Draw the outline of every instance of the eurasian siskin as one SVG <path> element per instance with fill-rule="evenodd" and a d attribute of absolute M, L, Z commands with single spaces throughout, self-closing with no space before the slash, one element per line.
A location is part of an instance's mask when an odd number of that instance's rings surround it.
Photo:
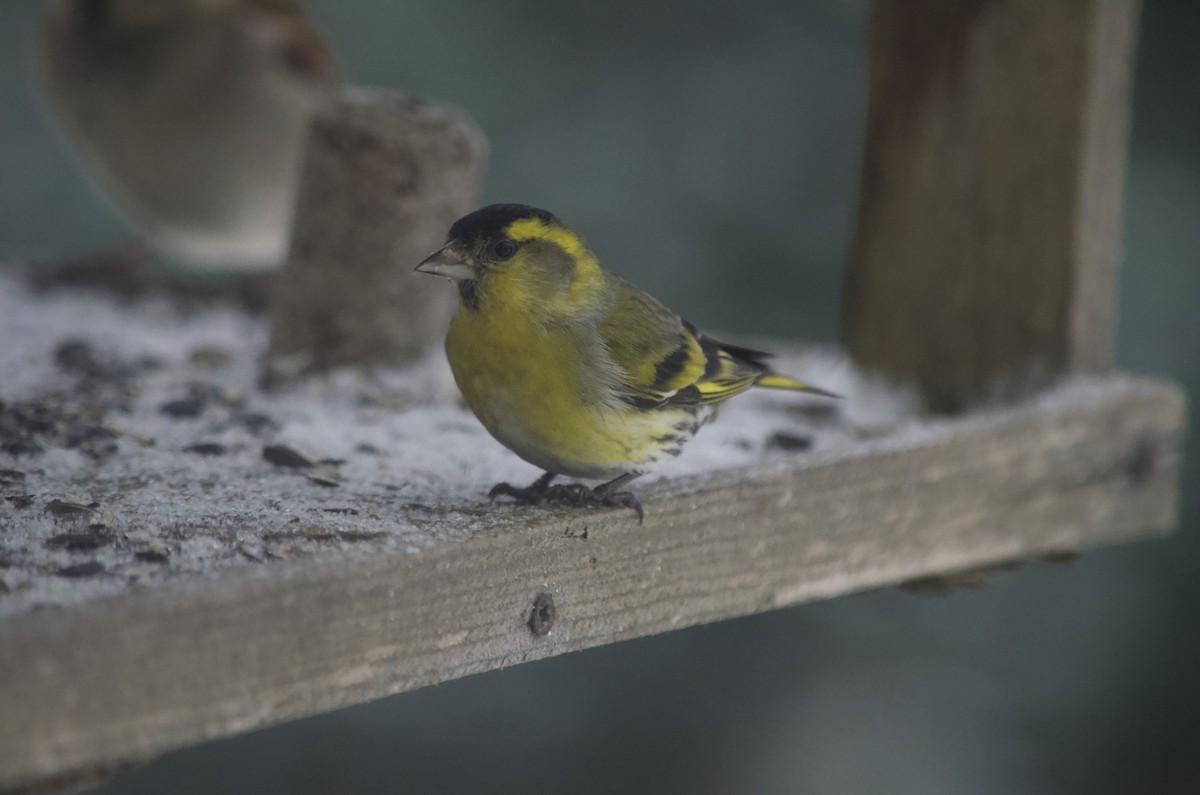
<path fill-rule="evenodd" d="M 456 281 L 460 302 L 445 343 L 449 363 L 465 401 L 494 437 L 525 460 L 547 471 L 535 483 L 522 489 L 502 482 L 489 492 L 532 504 L 546 499 L 629 506 L 644 516 L 639 500 L 622 487 L 678 452 L 725 400 L 755 385 L 833 396 L 827 392 L 773 371 L 766 363 L 768 354 L 715 341 L 647 294 L 605 271 L 579 236 L 549 212 L 520 204 L 497 204 L 472 212 L 451 226 L 448 242 L 419 265 L 416 270 Z M 579 484 L 551 485 L 557 475 L 609 480 L 594 489 Z"/>

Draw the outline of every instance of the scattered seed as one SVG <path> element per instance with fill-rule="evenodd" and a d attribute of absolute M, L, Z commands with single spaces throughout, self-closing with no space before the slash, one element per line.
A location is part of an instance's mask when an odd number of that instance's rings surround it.
<path fill-rule="evenodd" d="M 338 530 L 337 535 L 341 540 L 349 542 L 356 542 L 376 540 L 388 536 L 386 532 L 380 531 L 342 530 Z"/>
<path fill-rule="evenodd" d="M 813 444 L 813 440 L 811 436 L 802 436 L 786 432 L 780 431 L 771 435 L 766 442 L 767 449 L 774 449 L 789 452 L 798 452 L 805 451 L 811 448 Z"/>
<path fill-rule="evenodd" d="M 191 364 L 213 369 L 226 367 L 232 362 L 234 357 L 232 352 L 226 348 L 209 345 L 201 345 L 190 351 L 189 360 Z"/>
<path fill-rule="evenodd" d="M 94 509 L 98 507 L 98 503 L 85 504 L 58 499 L 54 499 L 47 503 L 43 510 L 44 513 L 50 514 L 58 518 L 76 517 L 83 516 L 90 516 L 94 513 Z"/>
<path fill-rule="evenodd" d="M 65 447 L 69 449 L 77 449 L 94 460 L 100 461 L 114 455 L 118 450 L 116 439 L 118 435 L 107 428 L 97 425 L 76 424 L 67 428 L 64 440 Z"/>
<path fill-rule="evenodd" d="M 84 340 L 71 338 L 61 341 L 54 350 L 53 357 L 55 364 L 64 371 L 90 375 L 95 374 L 101 369 L 95 347 L 90 343 Z"/>
<path fill-rule="evenodd" d="M 51 537 L 43 543 L 48 548 L 64 549 L 70 551 L 89 551 L 97 549 L 109 543 L 109 539 L 96 533 L 63 533 Z"/>
<path fill-rule="evenodd" d="M 257 435 L 269 430 L 276 430 L 279 426 L 277 422 L 267 414 L 261 413 L 245 413 L 238 420 L 244 428 L 252 434 Z"/>
<path fill-rule="evenodd" d="M 251 561 L 258 563 L 263 562 L 263 558 L 250 550 L 243 544 L 239 544 L 237 547 L 237 551 L 242 555 Z"/>
<path fill-rule="evenodd" d="M 60 576 L 71 578 L 77 578 L 90 577 L 102 573 L 104 569 L 103 565 L 97 561 L 88 561 L 88 562 L 71 565 L 63 567 L 57 570 L 56 574 Z"/>
<path fill-rule="evenodd" d="M 306 474 L 306 478 L 311 482 L 317 485 L 328 488 L 336 488 L 341 486 L 341 482 L 330 477 L 316 474 Z"/>
<path fill-rule="evenodd" d="M 189 397 L 170 401 L 162 404 L 159 408 L 160 412 L 177 419 L 195 418 L 200 416 L 204 409 L 204 402 Z"/>
<path fill-rule="evenodd" d="M 183 448 L 184 451 L 209 456 L 218 456 L 226 453 L 226 449 L 224 445 L 216 442 L 200 442 L 188 445 Z"/>
<path fill-rule="evenodd" d="M 289 468 L 310 468 L 315 465 L 310 459 L 289 446 L 283 444 L 265 445 L 262 451 L 263 458 L 274 465 Z"/>

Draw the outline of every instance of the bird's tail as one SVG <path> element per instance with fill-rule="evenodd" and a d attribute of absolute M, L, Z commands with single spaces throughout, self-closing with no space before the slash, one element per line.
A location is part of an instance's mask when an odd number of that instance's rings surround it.
<path fill-rule="evenodd" d="M 736 362 L 749 369 L 748 378 L 742 381 L 739 392 L 751 385 L 755 385 L 769 388 L 803 392 L 833 398 L 841 398 L 841 395 L 805 383 L 791 377 L 775 372 L 767 362 L 771 354 L 753 349 L 716 342 L 704 337 L 702 341 L 727 356 L 732 362 Z"/>
<path fill-rule="evenodd" d="M 841 395 L 805 383 L 785 375 L 773 372 L 766 372 L 756 380 L 756 386 L 775 389 L 780 389 L 803 392 L 833 398 L 841 398 Z"/>

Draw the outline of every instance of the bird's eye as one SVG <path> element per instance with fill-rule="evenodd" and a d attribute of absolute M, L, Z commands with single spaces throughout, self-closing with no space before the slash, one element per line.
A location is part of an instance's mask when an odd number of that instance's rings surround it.
<path fill-rule="evenodd" d="M 517 246 L 512 240 L 506 239 L 501 239 L 493 245 L 493 253 L 497 260 L 504 260 L 510 258 L 517 251 Z"/>

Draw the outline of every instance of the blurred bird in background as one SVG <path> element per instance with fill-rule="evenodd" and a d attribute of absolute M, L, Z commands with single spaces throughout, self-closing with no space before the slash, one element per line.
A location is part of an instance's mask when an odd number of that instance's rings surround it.
<path fill-rule="evenodd" d="M 47 102 L 95 187 L 141 236 L 148 253 L 202 271 L 261 271 L 275 266 L 285 255 L 304 142 L 310 117 L 338 84 L 336 62 L 295 0 L 48 0 L 44 5 L 38 69 Z"/>

